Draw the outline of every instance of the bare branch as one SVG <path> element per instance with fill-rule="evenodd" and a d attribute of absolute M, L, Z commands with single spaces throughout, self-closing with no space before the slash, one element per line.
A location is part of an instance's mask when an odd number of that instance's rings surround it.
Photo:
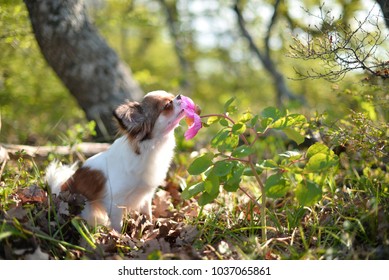
<path fill-rule="evenodd" d="M 320 36 L 314 36 L 308 32 L 308 39 L 304 42 L 297 38 L 294 38 L 295 44 L 290 46 L 291 50 L 290 57 L 306 60 L 319 60 L 322 64 L 319 70 L 311 69 L 303 73 L 297 69 L 295 69 L 298 79 L 317 78 L 323 78 L 332 81 L 337 81 L 343 78 L 348 72 L 356 70 L 361 70 L 365 71 L 371 75 L 383 78 L 389 78 L 389 65 L 388 61 L 382 61 L 375 54 L 379 46 L 386 40 L 388 36 L 383 36 L 378 24 L 378 20 L 374 22 L 370 19 L 371 10 L 363 21 L 354 20 L 358 23 L 357 28 L 353 29 L 348 25 L 328 21 L 328 16 L 321 13 L 322 25 L 332 26 L 328 29 L 318 29 Z M 376 27 L 376 32 L 368 31 L 363 27 L 368 23 Z"/>

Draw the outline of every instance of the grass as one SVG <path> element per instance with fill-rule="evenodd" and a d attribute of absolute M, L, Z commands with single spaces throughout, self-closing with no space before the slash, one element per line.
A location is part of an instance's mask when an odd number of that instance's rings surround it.
<path fill-rule="evenodd" d="M 389 259 L 389 178 L 385 166 L 349 159 L 347 165 L 342 164 L 335 176 L 329 178 L 321 200 L 311 207 L 300 207 L 294 195 L 266 200 L 267 238 L 266 242 L 262 237 L 261 209 L 240 191 L 229 193 L 222 191 L 214 203 L 200 207 L 195 198 L 184 200 L 180 197 L 182 177 L 194 180 L 186 172 L 189 154 L 177 156 L 174 168 L 169 174 L 168 188 L 158 191 L 164 201 L 168 201 L 168 206 L 163 214 L 157 212 L 154 223 L 150 223 L 136 213 L 132 213 L 122 234 L 117 234 L 104 227 L 90 228 L 76 215 L 82 207 L 82 198 L 73 195 L 65 194 L 57 198 L 47 194 L 42 172 L 49 161 L 36 162 L 21 152 L 12 160 L 8 161 L 1 175 L 0 200 L 0 257 L 7 259 L 39 258 L 43 256 L 35 253 L 40 247 L 44 258 L 57 259 L 247 259 Z M 253 179 L 243 180 L 242 187 L 253 194 L 258 194 Z M 154 200 L 155 207 L 160 207 L 158 201 Z"/>

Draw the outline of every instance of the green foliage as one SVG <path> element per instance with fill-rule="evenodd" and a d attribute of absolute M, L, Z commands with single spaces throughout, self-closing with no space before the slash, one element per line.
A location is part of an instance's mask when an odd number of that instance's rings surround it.
<path fill-rule="evenodd" d="M 227 256 L 219 254 L 217 258 L 348 259 L 388 258 L 389 198 L 388 147 L 389 131 L 388 82 L 365 72 L 351 73 L 342 80 L 332 83 L 319 79 L 302 81 L 287 79 L 290 89 L 303 95 L 308 102 L 303 108 L 289 102 L 284 108 L 273 108 L 275 92 L 270 78 L 242 43 L 229 29 L 217 35 L 217 44 L 202 47 L 204 36 L 194 23 L 200 18 L 211 22 L 221 14 L 208 9 L 196 14 L 181 5 L 177 23 L 190 70 L 184 72 L 175 53 L 175 42 L 170 37 L 162 9 L 152 1 L 129 1 L 109 0 L 100 5 L 90 7 L 91 17 L 103 36 L 128 64 L 145 91 L 161 89 L 188 94 L 207 112 L 225 112 L 204 118 L 204 128 L 195 140 L 184 141 L 182 127 L 176 133 L 178 145 L 171 181 L 180 180 L 182 203 L 177 208 L 200 208 L 200 213 L 186 217 L 185 224 L 194 224 L 200 232 L 193 243 L 195 250 L 217 252 L 221 241 L 227 242 L 235 254 Z M 21 1 L 2 1 L 0 12 L 0 111 L 1 128 L 0 142 L 39 144 L 55 143 L 74 145 L 94 134 L 93 123 L 87 123 L 81 110 L 45 62 L 34 39 L 25 7 Z M 0 247 L 13 246 L 13 241 L 33 239 L 55 258 L 83 258 L 88 250 L 79 239 L 91 249 L 106 233 L 94 235 L 78 218 L 60 223 L 51 209 L 46 218 L 47 204 L 22 205 L 28 213 L 24 220 L 0 221 Z M 273 59 L 285 77 L 296 77 L 295 70 L 304 74 L 312 69 L 330 71 L 338 69 L 330 48 L 325 63 L 317 60 L 294 60 L 284 56 L 295 43 L 287 34 L 295 34 L 300 40 L 312 17 L 288 17 L 288 2 L 281 3 L 281 13 L 272 29 L 270 51 Z M 42 169 L 47 164 L 28 160 L 22 150 L 15 160 L 9 161 L 0 175 L 0 215 L 15 207 L 17 192 L 34 184 L 44 189 Z M 267 33 L 262 31 L 260 24 L 269 20 L 256 8 L 251 10 L 253 21 L 247 22 L 256 41 L 260 41 Z M 340 4 L 345 21 L 353 22 L 361 1 L 335 1 L 333 5 Z M 324 51 L 335 25 L 316 25 L 321 29 L 309 43 L 320 43 Z M 301 5 L 313 11 L 319 7 L 316 1 L 302 1 Z M 188 164 L 189 154 L 202 146 L 201 155 Z M 265 244 L 260 232 L 266 227 L 273 238 Z M 385 54 L 377 49 L 378 59 L 366 62 L 388 61 Z M 363 40 L 381 40 L 375 31 L 369 34 Z M 120 248 L 114 237 L 101 243 Z M 158 250 L 147 257 L 160 260 L 164 255 Z M 47 232 L 37 231 L 37 225 L 42 224 L 51 225 Z M 354 33 L 353 42 L 361 37 L 361 33 Z M 289 32 L 285 32 L 286 19 L 290 25 Z M 366 50 L 362 44 L 356 44 L 361 52 Z M 262 224 L 261 215 L 266 217 L 267 225 Z M 387 49 L 387 40 L 382 42 L 382 49 Z M 312 50 L 302 45 L 303 52 Z M 255 2 L 247 1 L 248 8 Z"/>
<path fill-rule="evenodd" d="M 74 146 L 74 145 L 82 142 L 91 137 L 96 135 L 96 130 L 95 132 L 96 123 L 93 121 L 91 121 L 84 125 L 80 124 L 76 124 L 72 127 L 66 130 L 66 132 L 61 138 L 63 142 L 63 146 L 64 145 Z"/>
<path fill-rule="evenodd" d="M 264 188 L 261 190 L 262 182 L 258 182 L 260 191 L 264 192 L 267 197 L 275 199 L 283 197 L 289 193 L 295 193 L 298 202 L 303 206 L 312 205 L 320 200 L 322 195 L 322 188 L 326 186 L 326 178 L 333 175 L 339 163 L 338 156 L 325 145 L 321 143 L 316 143 L 309 147 L 305 153 L 297 151 L 286 151 L 277 155 L 273 155 L 272 159 L 261 160 L 253 165 L 254 158 L 259 156 L 255 146 L 260 137 L 271 130 L 283 131 L 286 136 L 300 145 L 304 139 L 302 128 L 308 125 L 306 118 L 300 114 L 290 114 L 287 110 L 281 111 L 273 107 L 269 107 L 263 110 L 259 116 L 248 112 L 236 117 L 239 121 L 235 122 L 230 115 L 236 110 L 232 99 L 224 104 L 225 114 L 208 116 L 207 125 L 219 123 L 222 127 L 211 140 L 211 147 L 218 151 L 215 153 L 209 152 L 201 155 L 192 162 L 188 169 L 189 174 L 194 175 L 202 174 L 200 183 L 196 183 L 184 190 L 183 195 L 187 199 L 201 193 L 199 204 L 204 205 L 212 202 L 219 195 L 219 187 L 223 186 L 226 191 L 232 192 L 238 190 L 242 181 L 245 176 L 258 178 L 267 171 L 273 175 L 263 176 Z M 290 135 L 290 131 L 294 131 L 299 137 L 294 134 Z"/>
<path fill-rule="evenodd" d="M 50 68 L 46 64 L 41 54 L 31 30 L 29 19 L 24 3 L 20 1 L 7 1 L 1 4 L 0 15 L 0 113 L 2 121 L 2 130 L 0 136 L 0 142 L 19 143 L 27 143 L 32 144 L 39 143 L 44 144 L 49 140 L 55 140 L 57 130 L 64 130 L 73 123 L 83 121 L 84 115 Z"/>
<path fill-rule="evenodd" d="M 221 34 L 216 35 L 225 38 L 219 42 L 231 42 L 227 44 L 216 44 L 203 48 L 202 44 L 207 35 L 202 34 L 194 23 L 200 18 L 211 22 L 221 16 L 212 9 L 206 13 L 190 13 L 185 5 L 179 7 L 176 25 L 184 27 L 179 30 L 185 49 L 185 56 L 190 71 L 184 72 L 175 53 L 175 43 L 168 34 L 164 11 L 157 3 L 145 1 L 129 1 L 109 0 L 97 4 L 92 1 L 88 9 L 93 22 L 107 41 L 130 67 L 144 90 L 166 89 L 172 92 L 190 93 L 200 106 L 211 112 L 223 111 L 223 104 L 234 95 L 239 101 L 239 109 L 248 108 L 255 113 L 274 103 L 275 92 L 270 78 L 261 68 L 241 41 L 233 39 L 233 23 Z M 68 128 L 77 123 L 86 123 L 84 114 L 44 60 L 35 41 L 24 4 L 20 1 L 3 1 L 0 14 L 0 99 L 3 128 L 0 137 L 1 142 L 37 144 L 45 145 L 47 141 L 56 142 L 58 133 L 65 133 Z M 342 118 L 350 107 L 355 111 L 362 107 L 374 114 L 372 104 L 385 100 L 385 89 L 378 85 L 374 95 L 370 92 L 358 94 L 356 90 L 352 90 L 353 97 L 347 98 L 341 93 L 353 86 L 359 87 L 356 82 L 361 79 L 358 75 L 347 79 L 348 86 L 333 85 L 321 80 L 287 81 L 290 89 L 305 96 L 310 106 L 321 112 L 326 110 L 333 119 Z M 285 57 L 292 40 L 284 33 L 285 23 L 274 25 L 272 32 L 279 42 L 278 47 L 271 48 L 272 57 L 285 77 L 295 77 L 294 68 L 302 72 L 314 66 L 321 67 L 321 63 L 298 61 Z M 253 30 L 258 30 L 258 25 L 268 21 L 263 13 L 254 12 Z M 289 18 L 292 22 L 290 33 L 299 33 L 303 29 L 301 19 Z M 302 141 L 301 134 L 292 129 L 284 129 L 284 133 L 297 142 Z M 303 1 L 302 5 L 308 9 L 318 8 L 318 3 Z M 280 23 L 288 10 L 286 3 L 281 5 Z M 351 5 L 342 6 L 347 13 L 347 18 L 353 18 Z M 267 32 L 252 33 L 259 41 Z M 231 9 L 225 3 L 219 2 L 220 8 Z M 285 104 L 286 107 L 295 108 L 295 104 Z M 366 100 L 367 96 L 373 96 L 373 101 Z M 252 5 L 249 0 L 247 5 Z"/>

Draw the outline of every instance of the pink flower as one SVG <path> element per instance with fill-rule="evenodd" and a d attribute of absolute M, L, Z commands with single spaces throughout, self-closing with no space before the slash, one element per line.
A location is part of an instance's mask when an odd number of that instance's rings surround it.
<path fill-rule="evenodd" d="M 193 101 L 193 100 L 188 97 L 181 95 L 181 106 L 184 111 L 186 117 L 186 121 L 189 127 L 188 128 L 184 135 L 186 140 L 192 139 L 198 132 L 202 127 L 201 119 L 199 115 L 200 111 L 200 108 Z"/>

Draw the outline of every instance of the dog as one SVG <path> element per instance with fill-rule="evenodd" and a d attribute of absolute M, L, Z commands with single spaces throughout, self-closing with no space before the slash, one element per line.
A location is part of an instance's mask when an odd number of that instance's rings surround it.
<path fill-rule="evenodd" d="M 130 210 L 137 210 L 151 221 L 152 217 L 151 202 L 156 188 L 163 184 L 174 154 L 175 143 L 174 130 L 185 115 L 184 111 L 181 107 L 181 95 L 175 96 L 164 91 L 154 91 L 147 94 L 141 102 L 128 102 L 119 106 L 113 111 L 113 115 L 117 122 L 122 136 L 115 141 L 108 150 L 87 159 L 78 170 L 75 165 L 71 166 L 62 165 L 57 162 L 52 162 L 46 169 L 46 181 L 54 194 L 68 190 L 72 193 L 82 194 L 86 199 L 85 207 L 80 216 L 91 225 L 101 224 L 112 228 L 120 232 L 123 218 Z"/>

